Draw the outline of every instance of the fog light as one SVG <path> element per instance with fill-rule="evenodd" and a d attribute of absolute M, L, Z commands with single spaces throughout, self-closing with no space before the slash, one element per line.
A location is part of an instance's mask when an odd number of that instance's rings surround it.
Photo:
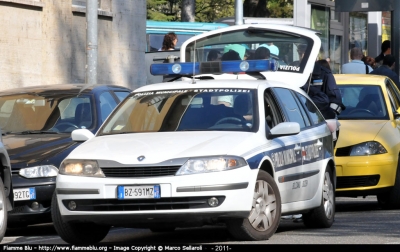
<path fill-rule="evenodd" d="M 213 207 L 217 207 L 219 204 L 219 202 L 217 198 L 213 197 L 209 199 L 208 198 L 208 202 L 209 206 Z"/>
<path fill-rule="evenodd" d="M 38 202 L 34 202 L 31 204 L 31 208 L 34 210 L 38 210 L 39 208 L 39 203 Z"/>
<path fill-rule="evenodd" d="M 68 204 L 68 208 L 71 210 L 75 210 L 77 206 L 75 202 L 74 201 L 70 201 Z"/>

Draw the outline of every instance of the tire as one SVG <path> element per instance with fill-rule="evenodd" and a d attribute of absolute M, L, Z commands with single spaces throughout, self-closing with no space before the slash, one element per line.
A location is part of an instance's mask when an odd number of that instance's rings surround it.
<path fill-rule="evenodd" d="M 227 221 L 228 232 L 237 240 L 244 240 L 251 241 L 268 240 L 276 231 L 279 225 L 281 217 L 281 197 L 276 183 L 271 175 L 264 171 L 260 170 L 257 177 L 252 206 L 249 217 L 245 219 L 234 219 Z"/>
<path fill-rule="evenodd" d="M 393 187 L 390 191 L 390 192 L 383 194 L 379 194 L 377 195 L 378 203 L 383 209 L 400 209 L 400 162 L 398 162 L 394 186 Z"/>
<path fill-rule="evenodd" d="M 0 243 L 3 239 L 7 228 L 7 220 L 8 216 L 7 207 L 7 198 L 5 192 L 3 181 L 0 178 Z"/>
<path fill-rule="evenodd" d="M 303 214 L 302 218 L 305 226 L 309 228 L 327 228 L 331 227 L 334 221 L 335 211 L 335 189 L 333 185 L 333 174 L 331 168 L 328 166 L 325 171 L 323 184 L 322 189 L 322 197 L 320 206 L 312 210 L 307 213 Z"/>
<path fill-rule="evenodd" d="M 73 223 L 63 222 L 61 216 L 58 206 L 57 197 L 55 191 L 52 198 L 51 208 L 51 212 L 54 226 L 59 236 L 66 242 L 71 244 L 82 245 L 86 245 L 95 244 L 99 242 L 105 238 L 110 230 L 110 226 L 103 226 L 92 223 Z"/>

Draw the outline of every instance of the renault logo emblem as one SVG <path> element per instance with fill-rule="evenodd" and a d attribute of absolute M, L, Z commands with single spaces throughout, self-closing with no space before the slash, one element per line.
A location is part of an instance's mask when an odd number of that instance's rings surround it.
<path fill-rule="evenodd" d="M 139 161 L 143 161 L 145 158 L 145 156 L 141 155 L 143 156 L 140 156 L 136 159 Z"/>

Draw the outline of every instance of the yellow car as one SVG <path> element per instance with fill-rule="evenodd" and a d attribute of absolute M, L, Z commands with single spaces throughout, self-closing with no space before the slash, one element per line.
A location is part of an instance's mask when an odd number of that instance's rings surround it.
<path fill-rule="evenodd" d="M 343 97 L 343 102 L 346 108 L 339 116 L 340 128 L 338 140 L 335 147 L 335 156 L 337 176 L 336 196 L 349 197 L 376 195 L 379 203 L 383 208 L 400 208 L 400 167 L 399 163 L 400 147 L 400 92 L 394 83 L 388 78 L 383 76 L 364 74 L 336 74 L 335 78 Z"/>

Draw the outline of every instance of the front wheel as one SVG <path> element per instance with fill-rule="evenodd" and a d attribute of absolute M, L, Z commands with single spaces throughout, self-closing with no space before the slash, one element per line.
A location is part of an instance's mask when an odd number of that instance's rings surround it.
<path fill-rule="evenodd" d="M 279 225 L 281 214 L 281 200 L 279 190 L 276 183 L 271 175 L 264 171 L 260 170 L 258 174 L 254 192 L 252 207 L 248 218 L 244 219 L 235 219 L 227 221 L 227 226 L 229 231 L 234 238 L 238 240 L 247 240 L 251 241 L 266 240 L 270 238 L 276 231 Z"/>
<path fill-rule="evenodd" d="M 56 193 L 54 192 L 52 199 L 51 206 L 51 213 L 53 221 L 54 226 L 59 236 L 66 242 L 71 244 L 80 245 L 88 245 L 97 243 L 104 239 L 107 235 L 110 229 L 110 226 L 103 226 L 92 223 L 73 223 L 63 222 L 61 216 L 58 205 Z"/>
<path fill-rule="evenodd" d="M 305 226 L 311 228 L 327 228 L 331 227 L 334 221 L 335 211 L 335 189 L 333 185 L 333 173 L 329 166 L 326 169 L 322 189 L 322 194 L 321 205 L 317 208 L 314 209 L 307 213 L 302 215 L 303 221 Z"/>
<path fill-rule="evenodd" d="M 7 198 L 5 192 L 3 181 L 0 178 L 0 243 L 3 239 L 7 228 L 7 220 L 8 216 L 7 207 Z"/>

